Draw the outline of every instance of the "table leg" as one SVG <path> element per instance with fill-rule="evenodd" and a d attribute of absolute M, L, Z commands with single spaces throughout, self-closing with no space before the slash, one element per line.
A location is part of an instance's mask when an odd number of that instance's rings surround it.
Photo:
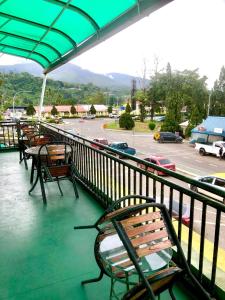
<path fill-rule="evenodd" d="M 39 177 L 39 175 L 38 172 L 34 183 L 29 191 L 29 194 L 33 191 L 37 184 Z"/>
<path fill-rule="evenodd" d="M 32 158 L 32 162 L 31 171 L 30 182 L 32 185 L 34 176 L 35 160 L 34 162 L 35 158 L 33 156 Z"/>

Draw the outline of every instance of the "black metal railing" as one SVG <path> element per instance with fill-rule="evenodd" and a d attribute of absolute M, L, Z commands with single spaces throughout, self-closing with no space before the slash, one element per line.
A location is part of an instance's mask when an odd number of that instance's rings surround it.
<path fill-rule="evenodd" d="M 129 161 L 119 159 L 115 155 L 121 154 L 119 151 L 113 150 L 106 146 L 101 145 L 106 151 L 101 151 L 89 145 L 92 144 L 100 145 L 80 136 L 70 133 L 52 125 L 41 122 L 40 127 L 42 132 L 50 132 L 54 134 L 58 140 L 62 140 L 70 143 L 74 148 L 74 155 L 73 159 L 76 165 L 79 174 L 78 179 L 83 186 L 90 191 L 95 198 L 99 200 L 104 207 L 108 207 L 111 203 L 121 197 L 132 194 L 138 194 L 155 198 L 158 202 L 166 204 L 177 231 L 179 239 L 185 251 L 188 262 L 194 269 L 197 277 L 204 285 L 208 290 L 218 296 L 218 291 L 224 293 L 225 289 L 224 277 L 225 273 L 225 206 L 222 202 L 216 201 L 199 193 L 190 190 L 188 185 L 194 185 L 214 193 L 217 195 L 225 198 L 225 193 L 215 188 L 208 187 L 205 185 L 181 174 L 159 167 L 135 157 L 129 155 L 123 154 Z M 138 167 L 140 163 L 150 166 L 169 175 L 167 179 L 148 172 Z M 132 203 L 132 199 L 130 199 L 128 205 Z M 110 154 L 106 152 L 110 150 Z"/>
<path fill-rule="evenodd" d="M 12 149 L 13 148 L 18 148 L 18 137 L 17 126 L 16 122 L 11 122 L 1 121 L 0 124 L 0 150 Z"/>

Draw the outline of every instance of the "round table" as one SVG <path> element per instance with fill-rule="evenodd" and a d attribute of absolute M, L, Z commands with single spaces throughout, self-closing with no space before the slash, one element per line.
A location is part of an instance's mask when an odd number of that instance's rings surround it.
<path fill-rule="evenodd" d="M 137 273 L 136 269 L 129 257 L 125 248 L 122 242 L 117 234 L 109 235 L 102 238 L 100 233 L 99 241 L 99 245 L 98 252 L 100 258 L 103 262 L 103 264 L 108 271 L 112 270 L 112 277 L 114 272 L 118 272 L 118 270 L 124 271 L 126 273 L 133 273 L 133 274 Z M 149 275 L 166 267 L 167 267 L 171 260 L 172 256 L 172 249 L 170 248 L 145 256 L 141 257 L 139 261 L 139 264 L 143 272 L 147 275 Z"/>

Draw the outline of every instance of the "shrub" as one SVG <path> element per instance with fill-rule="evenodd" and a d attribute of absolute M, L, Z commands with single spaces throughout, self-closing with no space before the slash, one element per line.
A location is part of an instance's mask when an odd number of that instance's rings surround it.
<path fill-rule="evenodd" d="M 179 122 L 177 122 L 173 120 L 165 120 L 161 126 L 161 131 L 176 132 L 181 132 L 182 130 L 178 123 Z"/>
<path fill-rule="evenodd" d="M 148 127 L 150 130 L 154 130 L 156 126 L 157 125 L 153 122 L 149 122 Z"/>
<path fill-rule="evenodd" d="M 128 130 L 130 130 L 135 126 L 135 122 L 134 121 L 129 113 L 124 113 L 120 116 L 119 120 L 119 124 L 120 128 L 124 128 Z"/>
<path fill-rule="evenodd" d="M 26 112 L 28 116 L 32 116 L 35 115 L 36 111 L 32 104 L 30 104 L 27 108 Z"/>
<path fill-rule="evenodd" d="M 190 137 L 191 135 L 191 130 L 196 126 L 189 124 L 185 130 L 185 135 L 186 137 Z"/>

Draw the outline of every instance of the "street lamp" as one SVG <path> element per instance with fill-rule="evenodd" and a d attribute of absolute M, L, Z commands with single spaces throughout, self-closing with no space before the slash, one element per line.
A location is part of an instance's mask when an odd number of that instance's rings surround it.
<path fill-rule="evenodd" d="M 14 94 L 13 99 L 13 119 L 15 116 L 15 99 L 18 94 L 23 93 L 29 93 L 33 91 L 26 91 L 22 90 L 24 91 L 19 91 Z"/>

